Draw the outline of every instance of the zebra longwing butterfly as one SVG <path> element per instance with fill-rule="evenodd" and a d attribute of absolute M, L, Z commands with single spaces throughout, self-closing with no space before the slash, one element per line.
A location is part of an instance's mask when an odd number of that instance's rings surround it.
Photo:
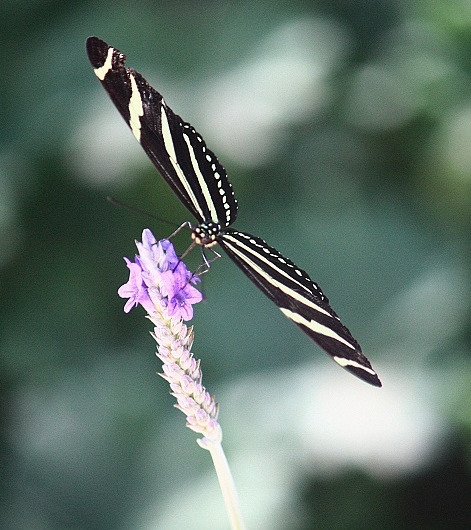
<path fill-rule="evenodd" d="M 380 380 L 348 329 L 342 324 L 318 285 L 312 281 L 308 274 L 260 238 L 231 228 L 237 216 L 237 201 L 224 169 L 212 151 L 208 149 L 202 137 L 189 123 L 185 122 L 168 107 L 163 98 L 138 72 L 125 66 L 126 56 L 96 37 L 88 37 L 86 45 L 89 59 L 97 76 L 113 102 L 150 159 L 181 201 L 199 222 L 198 226 L 192 228 L 192 238 L 197 244 L 208 247 L 218 243 L 248 278 L 278 306 L 282 313 L 296 324 L 343 368 L 374 386 L 381 386 Z"/>

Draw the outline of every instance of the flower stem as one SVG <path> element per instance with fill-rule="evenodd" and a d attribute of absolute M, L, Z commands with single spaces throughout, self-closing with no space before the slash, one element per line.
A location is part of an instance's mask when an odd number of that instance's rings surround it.
<path fill-rule="evenodd" d="M 220 441 L 204 438 L 202 439 L 196 439 L 199 445 L 210 452 L 217 475 L 220 487 L 230 522 L 232 530 L 244 530 L 245 526 L 243 521 L 236 489 L 226 457 Z"/>

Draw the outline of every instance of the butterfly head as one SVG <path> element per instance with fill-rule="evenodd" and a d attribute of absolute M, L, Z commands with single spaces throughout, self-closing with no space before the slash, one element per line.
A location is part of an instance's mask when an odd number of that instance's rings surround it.
<path fill-rule="evenodd" d="M 221 231 L 221 224 L 212 222 L 207 222 L 193 228 L 192 233 L 192 238 L 195 243 L 202 246 L 207 247 L 211 247 L 217 243 L 217 238 Z"/>

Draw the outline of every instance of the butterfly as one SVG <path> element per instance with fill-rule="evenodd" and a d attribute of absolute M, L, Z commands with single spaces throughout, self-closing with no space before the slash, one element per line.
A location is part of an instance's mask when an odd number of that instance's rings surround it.
<path fill-rule="evenodd" d="M 126 55 L 96 37 L 88 37 L 86 44 L 88 57 L 97 77 L 147 155 L 180 200 L 197 220 L 198 224 L 191 231 L 193 242 L 204 247 L 211 247 L 218 244 L 250 280 L 275 303 L 284 315 L 298 326 L 339 365 L 368 383 L 380 388 L 381 382 L 359 345 L 331 307 L 328 298 L 306 272 L 259 237 L 231 228 L 237 217 L 238 204 L 224 168 L 196 130 L 170 109 L 161 95 L 139 73 L 125 65 Z"/>

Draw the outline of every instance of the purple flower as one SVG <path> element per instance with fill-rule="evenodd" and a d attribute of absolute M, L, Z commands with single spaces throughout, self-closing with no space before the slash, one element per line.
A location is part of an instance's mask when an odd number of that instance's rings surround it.
<path fill-rule="evenodd" d="M 192 305 L 202 301 L 202 293 L 199 291 L 189 283 L 188 272 L 184 263 L 181 262 L 174 271 L 173 274 L 173 281 L 168 296 L 168 307 L 169 315 L 174 316 L 178 316 L 187 321 L 192 319 L 193 315 L 193 310 Z"/>
<path fill-rule="evenodd" d="M 161 291 L 163 295 L 167 297 L 167 305 L 169 316 L 174 316 L 179 317 L 186 321 L 193 317 L 193 311 L 192 304 L 196 304 L 202 300 L 202 294 L 189 283 L 188 271 L 184 262 L 180 261 L 174 269 L 162 273 L 162 278 Z"/>
<path fill-rule="evenodd" d="M 141 304 L 149 313 L 154 311 L 154 307 L 148 293 L 147 287 L 142 277 L 142 269 L 138 257 L 136 257 L 136 262 L 131 262 L 128 258 L 124 258 L 130 273 L 128 282 L 120 287 L 118 290 L 118 295 L 123 298 L 129 298 L 124 307 L 126 313 L 130 312 L 133 307 Z"/>
<path fill-rule="evenodd" d="M 166 239 L 157 242 L 151 231 L 145 228 L 142 235 L 142 242 L 136 242 L 139 253 L 134 262 L 125 258 L 130 274 L 129 281 L 118 289 L 119 296 L 130 299 L 125 304 L 124 312 L 129 312 L 134 306 L 141 304 L 149 314 L 154 314 L 157 308 L 154 301 L 158 300 L 161 306 L 166 308 L 169 316 L 190 320 L 193 316 L 193 310 L 192 305 L 202 300 L 202 294 L 189 283 L 198 283 L 199 278 L 189 271 L 184 263 L 177 255 L 172 244 Z"/>

